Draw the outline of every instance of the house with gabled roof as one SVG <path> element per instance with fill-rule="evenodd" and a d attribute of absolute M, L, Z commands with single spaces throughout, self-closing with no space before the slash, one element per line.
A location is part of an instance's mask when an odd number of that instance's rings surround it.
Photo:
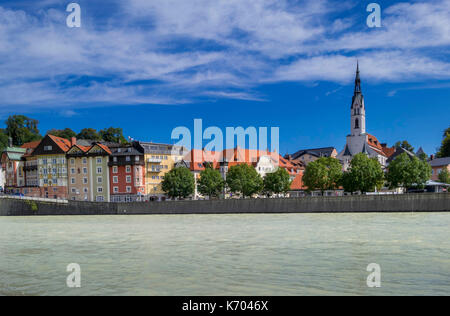
<path fill-rule="evenodd" d="M 32 155 L 36 157 L 38 169 L 38 182 L 41 197 L 45 198 L 60 199 L 68 199 L 68 182 L 66 154 L 75 143 L 76 145 L 76 139 L 69 140 L 51 135 L 46 135 L 34 150 Z"/>
<path fill-rule="evenodd" d="M 68 200 L 98 202 L 110 202 L 110 197 L 109 158 L 112 152 L 107 146 L 100 143 L 94 143 L 89 146 L 85 146 L 75 143 L 66 154 L 67 158 L 68 182 Z"/>

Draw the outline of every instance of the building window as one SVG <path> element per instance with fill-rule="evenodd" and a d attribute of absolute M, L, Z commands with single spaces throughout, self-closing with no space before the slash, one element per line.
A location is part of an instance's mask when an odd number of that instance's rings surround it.
<path fill-rule="evenodd" d="M 52 146 L 44 146 L 44 151 L 51 151 L 52 150 Z"/>
<path fill-rule="evenodd" d="M 103 193 L 103 188 L 102 187 L 98 187 L 97 190 L 98 193 Z"/>
<path fill-rule="evenodd" d="M 358 129 L 359 129 L 359 121 L 357 118 L 355 121 L 355 128 Z"/>
<path fill-rule="evenodd" d="M 72 188 L 71 191 L 74 195 L 76 192 L 76 188 Z"/>
<path fill-rule="evenodd" d="M 137 161 L 137 163 L 140 159 L 140 157 L 139 156 L 135 156 L 135 161 Z"/>
<path fill-rule="evenodd" d="M 84 193 L 88 193 L 88 188 L 84 188 L 83 192 L 84 190 Z"/>
<path fill-rule="evenodd" d="M 86 174 L 88 173 L 88 169 L 87 168 L 83 168 L 83 173 Z"/>
<path fill-rule="evenodd" d="M 73 166 L 75 163 L 75 159 L 71 159 L 70 162 Z"/>
<path fill-rule="evenodd" d="M 103 168 L 99 167 L 97 169 L 97 174 L 101 174 L 102 173 L 102 169 Z"/>
<path fill-rule="evenodd" d="M 102 183 L 102 177 L 98 177 L 97 180 L 98 183 Z"/>
<path fill-rule="evenodd" d="M 87 159 L 85 158 L 83 158 L 83 164 L 87 164 Z"/>
<path fill-rule="evenodd" d="M 119 192 L 119 188 L 118 187 L 114 187 L 113 190 L 114 193 L 118 193 Z"/>
<path fill-rule="evenodd" d="M 131 166 L 126 166 L 126 173 L 131 173 Z"/>
<path fill-rule="evenodd" d="M 87 184 L 88 182 L 88 178 L 84 177 L 86 178 L 83 178 L 83 184 Z"/>
<path fill-rule="evenodd" d="M 71 184 L 75 184 L 75 178 L 71 178 Z"/>
<path fill-rule="evenodd" d="M 52 163 L 55 164 L 57 164 L 57 159 L 52 159 Z"/>
<path fill-rule="evenodd" d="M 101 164 L 102 162 L 102 158 L 97 158 L 97 164 Z"/>
<path fill-rule="evenodd" d="M 127 176 L 126 178 L 126 182 L 129 183 L 131 183 L 131 176 Z"/>
<path fill-rule="evenodd" d="M 71 174 L 75 174 L 75 168 L 71 168 Z"/>
<path fill-rule="evenodd" d="M 131 186 L 127 186 L 126 188 L 126 192 L 129 193 L 131 193 L 132 189 L 131 191 Z"/>
<path fill-rule="evenodd" d="M 128 161 L 126 162 L 131 161 L 131 157 L 130 156 L 126 156 L 126 161 Z"/>
<path fill-rule="evenodd" d="M 117 162 L 117 157 L 113 157 L 113 162 Z"/>
<path fill-rule="evenodd" d="M 118 181 L 118 176 L 114 176 L 113 179 L 113 183 L 116 183 L 117 185 Z"/>
<path fill-rule="evenodd" d="M 113 173 L 116 174 L 118 173 L 118 168 L 119 167 L 115 166 L 113 168 Z"/>

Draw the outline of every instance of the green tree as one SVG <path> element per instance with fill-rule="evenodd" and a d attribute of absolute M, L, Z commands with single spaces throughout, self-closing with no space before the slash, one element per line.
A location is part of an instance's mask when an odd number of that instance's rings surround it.
<path fill-rule="evenodd" d="M 243 198 L 248 197 L 252 197 L 253 195 L 261 192 L 263 188 L 263 181 L 262 177 L 258 174 L 255 168 L 246 164 L 239 164 L 230 168 L 227 174 L 226 184 L 232 193 L 241 194 Z"/>
<path fill-rule="evenodd" d="M 359 189 L 359 187 L 358 185 L 354 180 L 354 174 L 353 174 L 350 172 L 344 172 L 343 176 L 342 177 L 341 183 L 344 189 L 344 191 L 353 194 L 355 191 L 356 193 Z"/>
<path fill-rule="evenodd" d="M 438 179 L 439 177 L 439 181 L 443 183 L 450 184 L 450 171 L 449 173 L 448 169 L 443 169 L 440 173 Z"/>
<path fill-rule="evenodd" d="M 99 133 L 101 137 L 104 141 L 117 143 L 126 144 L 127 142 L 124 136 L 123 137 L 123 132 L 122 128 L 118 128 L 110 127 L 111 128 L 104 129 L 99 132 Z"/>
<path fill-rule="evenodd" d="M 410 157 L 408 154 L 404 153 L 394 159 L 389 165 L 387 175 L 387 179 L 390 187 L 393 188 L 399 187 L 408 188 L 414 187 L 423 188 L 426 182 L 431 178 L 431 174 L 432 168 L 427 162 L 423 161 L 416 157 Z"/>
<path fill-rule="evenodd" d="M 91 140 L 96 141 L 101 141 L 102 139 L 102 138 L 96 130 L 92 128 L 85 128 L 80 131 L 80 132 L 76 137 L 79 139 Z"/>
<path fill-rule="evenodd" d="M 443 136 L 443 138 L 447 138 L 445 137 L 450 136 L 450 127 L 449 127 L 444 131 Z"/>
<path fill-rule="evenodd" d="M 280 193 L 286 194 L 290 190 L 291 186 L 291 182 L 289 173 L 283 168 L 279 168 L 275 172 L 266 174 L 263 181 L 264 188 L 264 192 L 269 196 L 273 194 L 282 194 Z"/>
<path fill-rule="evenodd" d="M 315 161 L 308 164 L 305 171 L 303 178 L 303 183 L 307 186 L 309 191 L 316 190 L 320 190 L 322 193 L 326 190 L 332 190 L 336 189 L 341 181 L 342 175 L 342 167 L 340 163 L 337 159 L 330 157 L 322 157 Z"/>
<path fill-rule="evenodd" d="M 223 191 L 225 183 L 219 171 L 214 169 L 208 166 L 200 173 L 200 177 L 198 181 L 198 190 L 202 195 L 207 196 L 211 199 L 213 197 L 218 197 Z"/>
<path fill-rule="evenodd" d="M 183 167 L 179 167 L 173 169 L 165 175 L 164 179 L 162 183 L 162 188 L 165 193 L 171 198 L 178 198 L 183 199 L 188 197 L 194 193 L 195 187 L 195 180 L 193 175 L 188 168 Z"/>
<path fill-rule="evenodd" d="M 69 128 L 66 128 L 62 130 L 53 129 L 47 132 L 47 134 L 71 140 L 72 137 L 76 137 L 77 135 L 74 131 Z"/>
<path fill-rule="evenodd" d="M 39 121 L 35 120 L 22 115 L 15 115 L 9 117 L 6 122 L 6 134 L 13 138 L 13 145 L 17 146 L 21 146 L 25 143 L 35 141 L 42 139 L 42 137 L 39 132 L 38 127 Z"/>
<path fill-rule="evenodd" d="M 355 155 L 351 161 L 349 170 L 344 174 L 342 184 L 346 192 L 352 192 L 361 191 L 362 193 L 375 191 L 375 189 L 380 187 L 383 183 L 384 179 L 384 175 L 380 162 L 375 158 L 369 158 L 365 153 L 360 153 Z"/>
<path fill-rule="evenodd" d="M 414 148 L 408 141 L 404 140 L 403 141 L 399 141 L 396 143 L 395 143 L 394 147 L 398 148 L 402 148 L 407 150 L 411 152 L 414 152 Z"/>
<path fill-rule="evenodd" d="M 446 134 L 448 135 L 443 139 L 442 144 L 437 155 L 438 158 L 450 157 L 450 134 Z"/>
<path fill-rule="evenodd" d="M 0 129 L 0 154 L 8 145 L 8 140 L 9 138 L 4 129 Z"/>

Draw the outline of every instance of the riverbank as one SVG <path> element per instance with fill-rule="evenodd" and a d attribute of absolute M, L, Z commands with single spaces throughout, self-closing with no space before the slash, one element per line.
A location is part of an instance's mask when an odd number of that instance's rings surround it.
<path fill-rule="evenodd" d="M 431 194 L 379 195 L 370 195 L 335 197 L 314 197 L 267 199 L 250 199 L 240 200 L 236 199 L 203 201 L 181 201 L 121 203 L 101 203 L 69 201 L 65 203 L 60 203 L 0 198 L 0 216 L 27 216 L 40 215 L 44 216 L 59 215 L 128 215 L 203 214 L 219 214 L 270 213 L 274 214 L 281 213 L 360 213 L 383 212 L 450 212 L 450 194 Z"/>

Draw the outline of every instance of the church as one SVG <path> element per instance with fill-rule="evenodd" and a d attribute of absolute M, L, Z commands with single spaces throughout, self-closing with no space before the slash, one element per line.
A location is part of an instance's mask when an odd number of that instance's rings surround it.
<path fill-rule="evenodd" d="M 337 158 L 341 161 L 344 170 L 348 169 L 353 156 L 359 153 L 365 153 L 371 158 L 376 158 L 384 168 L 386 167 L 388 158 L 393 154 L 394 148 L 388 148 L 386 144 L 380 143 L 376 137 L 367 133 L 366 130 L 366 115 L 364 97 L 362 93 L 361 86 L 360 71 L 358 62 L 356 73 L 354 93 L 351 108 L 351 133 L 347 136 L 346 147 L 338 154 Z"/>

